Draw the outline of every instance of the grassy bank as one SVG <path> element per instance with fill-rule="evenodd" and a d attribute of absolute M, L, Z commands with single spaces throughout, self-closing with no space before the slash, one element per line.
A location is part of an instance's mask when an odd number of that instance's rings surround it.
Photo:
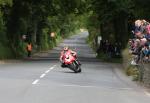
<path fill-rule="evenodd" d="M 100 59 L 105 62 L 116 63 L 123 63 L 123 58 L 119 57 L 111 57 L 111 58 L 106 54 L 102 52 L 101 52 L 97 54 L 97 58 Z"/>

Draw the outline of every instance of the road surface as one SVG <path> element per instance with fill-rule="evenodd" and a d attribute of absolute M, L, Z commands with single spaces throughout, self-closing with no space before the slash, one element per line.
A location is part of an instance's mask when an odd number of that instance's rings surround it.
<path fill-rule="evenodd" d="M 86 38 L 88 34 L 87 32 L 83 32 L 78 35 L 76 35 L 64 40 L 59 46 L 50 51 L 39 54 L 33 55 L 35 56 L 31 60 L 27 60 L 19 61 L 11 63 L 12 62 L 0 64 L 0 103 L 150 103 L 150 94 L 144 89 L 138 86 L 133 82 L 125 76 L 125 75 L 122 71 L 120 66 L 116 64 L 106 63 L 100 61 L 95 58 L 95 54 L 92 50 L 86 43 Z M 67 45 L 78 52 L 79 59 L 82 63 L 82 73 L 75 74 L 70 70 L 66 68 L 61 68 L 58 60 L 59 54 L 63 46 Z"/>

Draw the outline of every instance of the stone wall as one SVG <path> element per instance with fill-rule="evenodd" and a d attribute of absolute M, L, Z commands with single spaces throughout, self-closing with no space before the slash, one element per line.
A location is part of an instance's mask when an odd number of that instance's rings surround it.
<path fill-rule="evenodd" d="M 150 89 L 150 63 L 148 64 L 144 64 L 143 68 L 144 68 L 143 82 L 144 86 L 149 87 Z M 125 71 L 126 71 L 126 70 L 130 64 L 131 56 L 129 53 L 129 51 L 130 50 L 126 49 L 122 52 L 123 58 L 123 67 Z"/>
<path fill-rule="evenodd" d="M 129 55 L 129 51 L 130 50 L 126 49 L 122 52 L 123 58 L 123 67 L 124 69 L 128 68 L 128 67 L 130 64 L 130 60 L 131 56 Z"/>
<path fill-rule="evenodd" d="M 150 64 L 144 64 L 144 75 L 143 80 L 144 86 L 149 87 L 150 87 Z"/>

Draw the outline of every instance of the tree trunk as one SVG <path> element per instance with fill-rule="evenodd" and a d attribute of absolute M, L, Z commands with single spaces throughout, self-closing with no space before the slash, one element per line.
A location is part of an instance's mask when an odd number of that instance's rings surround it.
<path fill-rule="evenodd" d="M 122 13 L 120 13 L 119 17 L 115 18 L 114 21 L 115 36 L 116 42 L 120 42 L 122 44 L 122 48 L 125 48 L 128 40 L 129 39 L 128 30 L 128 20 L 127 22 L 128 19 L 126 14 Z"/>

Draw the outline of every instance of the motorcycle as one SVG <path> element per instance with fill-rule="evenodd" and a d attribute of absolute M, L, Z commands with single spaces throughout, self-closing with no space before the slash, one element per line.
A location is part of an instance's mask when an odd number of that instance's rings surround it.
<path fill-rule="evenodd" d="M 62 67 L 67 67 L 72 70 L 76 73 L 82 72 L 81 71 L 81 66 L 79 62 L 76 58 L 76 55 L 73 55 L 69 53 L 65 53 L 62 59 L 63 59 Z"/>

